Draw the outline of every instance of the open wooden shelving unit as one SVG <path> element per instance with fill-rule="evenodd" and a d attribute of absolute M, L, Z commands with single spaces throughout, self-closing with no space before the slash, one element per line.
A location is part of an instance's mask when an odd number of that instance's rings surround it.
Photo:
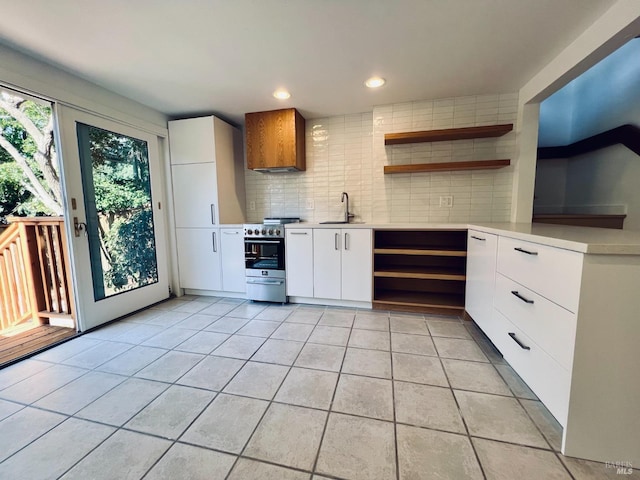
<path fill-rule="evenodd" d="M 375 230 L 374 235 L 374 271 L 373 276 L 374 292 L 373 309 L 414 311 L 428 313 L 461 314 L 464 309 L 464 297 L 466 274 L 466 230 Z"/>
<path fill-rule="evenodd" d="M 497 125 L 459 128 L 385 134 L 385 145 L 398 145 L 402 144 L 460 140 L 469 139 L 499 137 L 513 130 L 513 124 L 501 124 Z M 510 165 L 510 159 L 502 159 L 498 160 L 487 160 L 417 164 L 389 165 L 384 167 L 384 174 L 403 173 L 449 171 L 491 169 L 503 168 Z"/>

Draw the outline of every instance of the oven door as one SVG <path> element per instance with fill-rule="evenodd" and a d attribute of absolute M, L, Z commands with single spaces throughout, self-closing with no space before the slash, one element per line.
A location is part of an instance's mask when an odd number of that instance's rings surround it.
<path fill-rule="evenodd" d="M 273 239 L 245 238 L 245 267 L 248 275 L 255 270 L 285 270 L 284 239 Z"/>

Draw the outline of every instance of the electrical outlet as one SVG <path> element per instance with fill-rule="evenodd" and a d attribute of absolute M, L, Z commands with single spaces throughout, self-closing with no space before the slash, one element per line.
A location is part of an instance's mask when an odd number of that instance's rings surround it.
<path fill-rule="evenodd" d="M 255 201 L 250 201 L 249 204 L 249 210 L 251 211 L 255 211 L 256 207 L 256 205 Z"/>
<path fill-rule="evenodd" d="M 453 205 L 453 196 L 440 196 L 439 199 L 439 205 L 440 207 L 451 208 Z"/>
<path fill-rule="evenodd" d="M 312 199 L 306 199 L 305 205 L 307 210 L 314 210 L 314 200 Z"/>

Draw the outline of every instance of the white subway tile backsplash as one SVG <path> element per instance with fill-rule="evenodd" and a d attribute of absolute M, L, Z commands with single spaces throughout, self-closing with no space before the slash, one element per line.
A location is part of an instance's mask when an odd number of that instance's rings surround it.
<path fill-rule="evenodd" d="M 509 158 L 513 159 L 517 148 L 515 132 L 496 138 L 384 146 L 384 133 L 487 125 L 502 123 L 515 123 L 518 109 L 518 94 L 504 94 L 469 96 L 410 102 L 374 107 L 373 112 L 308 120 L 306 130 L 307 150 L 306 154 L 307 168 L 305 172 L 281 174 L 265 174 L 249 171 L 245 175 L 247 202 L 255 202 L 255 210 L 248 211 L 248 221 L 257 222 L 266 216 L 300 216 L 306 221 L 317 222 L 341 217 L 345 210 L 339 198 L 342 191 L 349 192 L 351 209 L 358 221 L 382 223 L 423 222 L 509 221 L 512 196 L 513 167 L 489 171 L 466 171 L 383 175 L 384 165 L 414 164 Z M 440 207 L 440 196 L 453 196 L 453 207 Z M 312 200 L 314 209 L 307 209 L 307 200 Z"/>

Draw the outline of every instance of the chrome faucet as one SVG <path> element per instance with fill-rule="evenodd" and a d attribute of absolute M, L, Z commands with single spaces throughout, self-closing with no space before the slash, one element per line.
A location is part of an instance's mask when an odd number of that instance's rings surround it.
<path fill-rule="evenodd" d="M 351 218 L 353 218 L 355 215 L 349 212 L 349 197 L 347 193 L 346 192 L 342 192 L 341 197 L 341 202 L 344 203 L 346 198 L 345 219 L 345 223 L 349 223 Z"/>

